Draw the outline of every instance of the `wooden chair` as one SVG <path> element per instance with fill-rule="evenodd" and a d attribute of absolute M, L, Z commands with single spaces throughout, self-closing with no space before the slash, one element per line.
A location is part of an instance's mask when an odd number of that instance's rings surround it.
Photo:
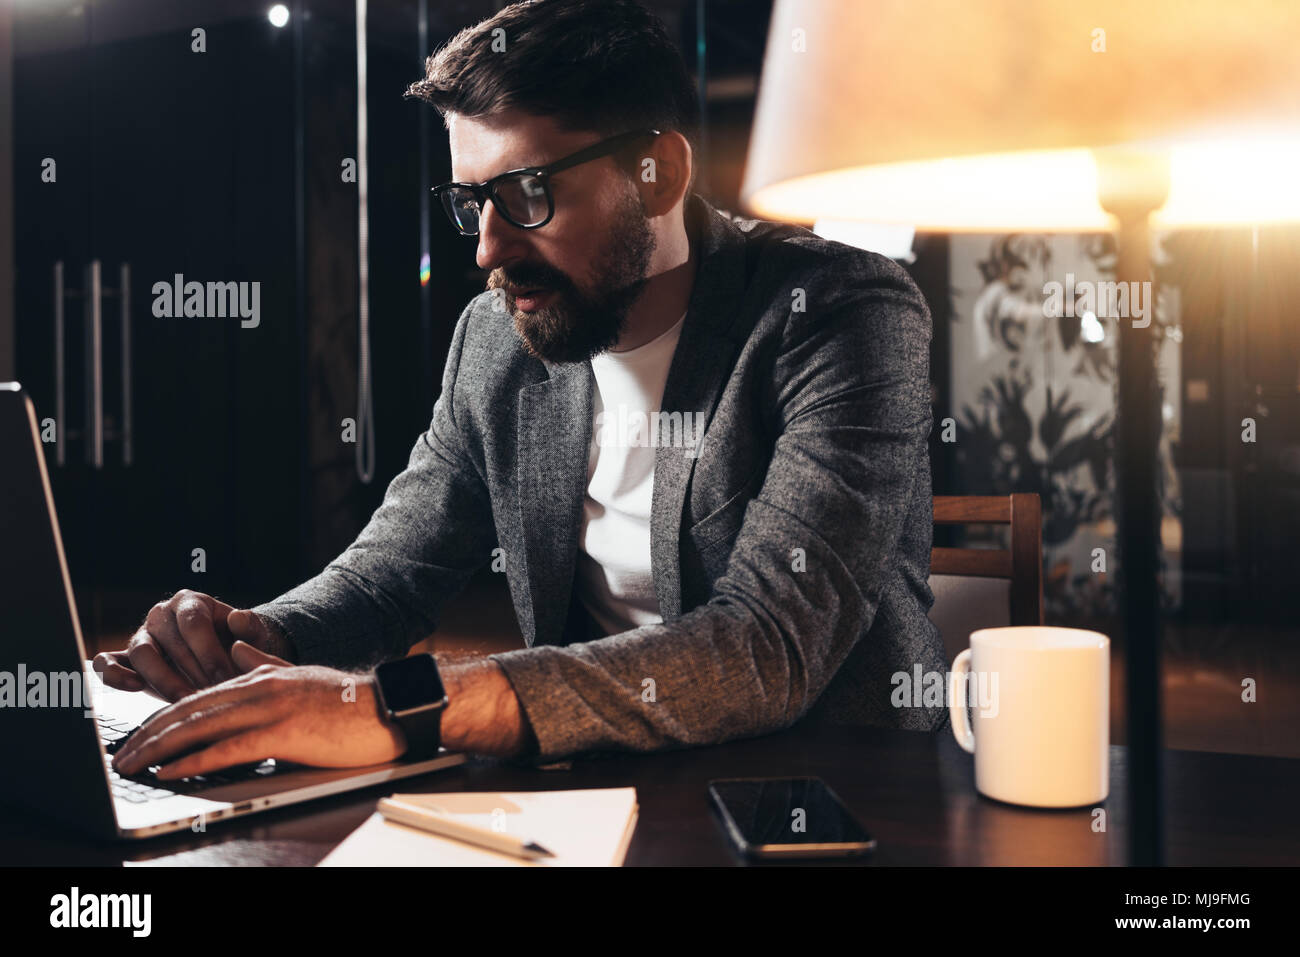
<path fill-rule="evenodd" d="M 940 628 L 949 662 L 969 644 L 969 634 L 978 628 L 1012 625 L 1040 625 L 1043 621 L 1041 506 L 1038 494 L 1014 494 L 1007 496 L 936 496 L 933 501 L 933 520 L 936 525 L 991 524 L 1010 525 L 1010 549 L 996 549 L 939 547 L 932 549 L 930 584 L 936 599 L 929 618 Z"/>

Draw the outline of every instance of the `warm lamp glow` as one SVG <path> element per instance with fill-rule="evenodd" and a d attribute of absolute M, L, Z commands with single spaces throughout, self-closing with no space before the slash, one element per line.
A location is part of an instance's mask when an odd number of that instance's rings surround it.
<path fill-rule="evenodd" d="M 1300 54 L 1300 3 L 1275 0 L 1088 0 L 982 0 L 978 4 L 944 0 L 780 0 L 774 6 L 741 200 L 754 215 L 808 224 L 826 218 L 905 224 L 938 231 L 1094 231 L 1116 227 L 1097 196 L 1109 183 L 1122 182 L 1127 203 L 1107 202 L 1106 208 L 1157 210 L 1149 224 L 1155 228 L 1300 221 Z M 1094 149 L 1108 156 L 1100 173 Z"/>
<path fill-rule="evenodd" d="M 1152 227 L 1269 224 L 1300 220 L 1300 133 L 1290 136 L 1229 139 L 1177 146 L 1170 152 L 1170 198 L 1152 217 Z"/>
<path fill-rule="evenodd" d="M 1099 231 L 1114 228 L 1098 200 L 1098 168 L 1093 151 L 1079 149 L 986 155 L 859 167 L 797 177 L 759 189 L 748 202 L 760 217 L 807 223 L 823 218 L 915 225 L 919 229 L 950 231 Z M 1169 156 L 1169 197 L 1151 219 L 1154 229 L 1300 221 L 1300 137 L 1236 136 L 1224 133 L 1224 139 L 1183 143 L 1150 152 Z"/>
<path fill-rule="evenodd" d="M 1097 168 L 1088 150 L 1062 150 L 978 156 L 852 168 L 797 177 L 765 186 L 749 197 L 748 204 L 759 217 L 807 223 L 823 217 L 915 225 L 918 229 L 984 231 L 1055 230 L 1069 224 L 1081 230 L 1109 229 L 1108 218 L 1097 202 Z"/>

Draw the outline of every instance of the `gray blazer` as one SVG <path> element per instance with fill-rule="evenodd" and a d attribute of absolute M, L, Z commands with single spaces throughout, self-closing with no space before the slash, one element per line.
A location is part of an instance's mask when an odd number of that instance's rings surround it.
<path fill-rule="evenodd" d="M 597 633 L 573 591 L 593 416 L 593 376 L 589 362 L 556 364 L 529 357 L 490 291 L 471 299 L 456 326 L 431 424 L 358 539 L 319 575 L 256 610 L 282 626 L 302 661 L 356 668 L 401 655 L 436 629 L 441 609 L 486 562 L 503 568 L 527 647 L 493 656 L 508 676 L 537 738 L 540 761 L 588 750 L 646 750 L 706 744 L 783 729 L 800 719 L 930 730 L 945 725 L 946 708 L 901 694 L 899 675 L 946 670 L 940 635 L 928 618 L 932 508 L 927 439 L 931 426 L 928 350 L 932 324 L 923 297 L 904 270 L 885 257 L 818 237 L 801 227 L 729 216 L 691 193 L 685 211 L 698 242 L 698 271 L 663 396 L 652 496 L 652 571 L 662 622 L 607 637 Z"/>

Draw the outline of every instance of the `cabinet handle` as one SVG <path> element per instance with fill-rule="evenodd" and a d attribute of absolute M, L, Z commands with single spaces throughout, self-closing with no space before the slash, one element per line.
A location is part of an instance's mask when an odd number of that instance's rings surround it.
<path fill-rule="evenodd" d="M 85 436 L 86 442 L 86 463 L 96 468 L 103 468 L 105 435 L 104 414 L 103 336 L 102 300 L 105 295 L 120 296 L 121 338 L 122 416 L 120 428 L 113 436 L 122 440 L 122 464 L 129 467 L 133 460 L 133 421 L 130 292 L 130 268 L 128 263 L 121 263 L 119 287 L 107 290 L 103 287 L 101 260 L 91 260 L 84 270 L 84 286 L 81 290 L 65 288 L 65 261 L 55 261 L 53 270 L 55 409 L 56 430 L 55 461 L 58 466 L 65 466 L 67 442 Z M 84 299 L 85 383 L 85 427 L 80 430 L 72 430 L 67 424 L 66 323 L 66 300 L 69 296 Z"/>
<path fill-rule="evenodd" d="M 123 262 L 120 267 L 119 293 L 121 309 L 121 371 L 122 393 L 122 416 L 120 428 L 120 435 L 122 443 L 122 461 L 124 466 L 132 465 L 133 449 L 132 444 L 133 440 L 132 425 L 133 419 L 132 396 L 131 337 L 130 301 L 130 268 L 128 263 Z"/>
<path fill-rule="evenodd" d="M 86 357 L 87 403 L 87 463 L 96 468 L 103 468 L 103 388 L 102 365 L 102 295 L 101 262 L 97 259 L 91 262 L 87 268 L 86 288 L 88 292 L 85 309 L 87 346 Z"/>
<path fill-rule="evenodd" d="M 54 263 L 54 324 L 55 404 L 56 437 L 55 448 L 56 464 L 61 467 L 66 464 L 65 367 L 64 267 L 63 260 Z"/>

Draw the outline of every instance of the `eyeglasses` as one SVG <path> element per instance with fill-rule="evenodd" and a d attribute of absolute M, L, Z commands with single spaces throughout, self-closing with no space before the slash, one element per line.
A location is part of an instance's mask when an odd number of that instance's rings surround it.
<path fill-rule="evenodd" d="M 438 198 L 452 223 L 463 236 L 478 235 L 480 214 L 485 200 L 490 199 L 497 210 L 507 222 L 522 229 L 533 229 L 546 225 L 554 216 L 554 203 L 548 179 L 554 174 L 581 164 L 609 155 L 638 140 L 659 135 L 659 130 L 650 129 L 625 132 L 596 143 L 546 166 L 521 168 L 502 173 L 480 184 L 448 183 L 433 188 L 432 193 Z"/>

